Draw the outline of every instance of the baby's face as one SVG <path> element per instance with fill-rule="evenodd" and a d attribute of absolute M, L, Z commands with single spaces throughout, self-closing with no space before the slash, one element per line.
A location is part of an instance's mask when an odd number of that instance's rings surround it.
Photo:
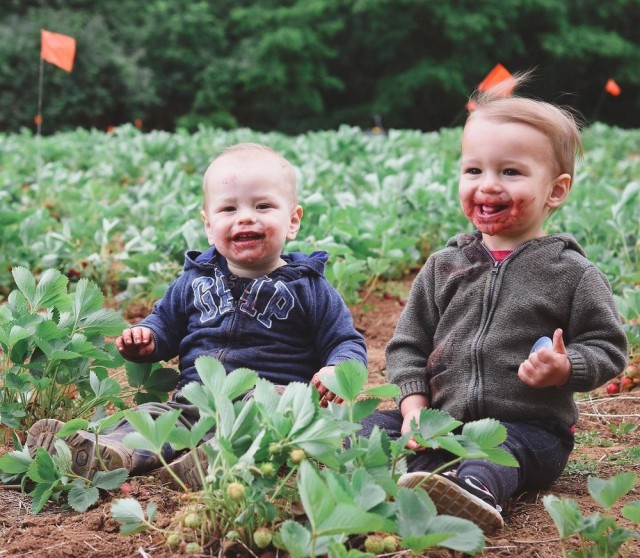
<path fill-rule="evenodd" d="M 525 124 L 499 121 L 480 116 L 469 118 L 463 133 L 461 167 L 459 185 L 459 196 L 464 214 L 482 234 L 484 241 L 491 250 L 512 250 L 527 240 L 544 236 L 543 223 L 550 210 L 559 206 L 565 199 L 570 187 L 571 178 L 568 174 L 556 175 L 555 169 L 556 161 L 548 138 L 540 131 Z"/>
<path fill-rule="evenodd" d="M 205 176 L 205 206 L 202 212 L 208 241 L 227 259 L 230 271 L 238 276 L 255 278 L 268 273 L 284 264 L 280 257 L 286 240 L 294 239 L 299 229 L 302 210 L 295 201 L 295 185 L 286 169 L 284 161 L 274 154 L 252 150 L 227 153 L 212 163 Z"/>

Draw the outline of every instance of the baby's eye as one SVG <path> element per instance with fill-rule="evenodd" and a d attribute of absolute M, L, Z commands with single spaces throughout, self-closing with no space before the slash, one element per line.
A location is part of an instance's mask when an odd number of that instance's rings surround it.
<path fill-rule="evenodd" d="M 482 173 L 481 169 L 474 167 L 471 167 L 464 169 L 464 173 L 467 174 L 478 175 Z"/>
<path fill-rule="evenodd" d="M 220 208 L 219 212 L 231 212 L 235 211 L 235 207 L 231 206 L 227 206 Z"/>
<path fill-rule="evenodd" d="M 257 204 L 257 209 L 261 210 L 268 209 L 271 207 L 271 204 L 267 203 L 261 203 Z"/>
<path fill-rule="evenodd" d="M 518 170 L 514 168 L 508 168 L 504 170 L 503 173 L 508 176 L 516 176 L 521 174 L 522 173 Z"/>

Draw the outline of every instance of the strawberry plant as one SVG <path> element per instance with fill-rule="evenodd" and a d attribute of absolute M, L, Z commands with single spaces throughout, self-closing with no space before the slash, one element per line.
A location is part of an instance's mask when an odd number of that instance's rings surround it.
<path fill-rule="evenodd" d="M 96 284 L 86 279 L 81 279 L 72 291 L 68 290 L 68 279 L 56 270 L 50 269 L 43 272 L 38 282 L 28 269 L 17 267 L 11 270 L 16 286 L 0 309 L 0 423 L 6 439 L 12 431 L 23 432 L 39 419 L 54 417 L 64 421 L 74 418 L 85 418 L 109 402 L 124 407 L 121 395 L 135 395 L 138 401 L 166 397 L 166 393 L 175 387 L 177 373 L 149 365 L 127 365 L 127 373 L 133 389 L 126 394 L 121 394 L 122 386 L 115 378 L 109 376 L 109 370 L 123 365 L 123 360 L 113 344 L 106 341 L 105 337 L 118 335 L 127 325 L 117 312 L 103 307 L 104 298 Z"/>
<path fill-rule="evenodd" d="M 574 500 L 568 499 L 562 500 L 552 495 L 548 495 L 543 498 L 543 504 L 555 523 L 563 542 L 577 536 L 580 546 L 579 550 L 567 551 L 563 554 L 568 558 L 610 558 L 620 556 L 632 556 L 624 551 L 626 543 L 634 539 L 640 541 L 640 532 L 624 528 L 617 523 L 612 516 L 597 512 L 588 516 L 583 516 Z M 630 492 L 637 482 L 637 476 L 630 472 L 623 472 L 607 480 L 592 477 L 588 478 L 588 489 L 591 496 L 606 512 L 610 512 L 613 505 L 623 496 Z M 640 501 L 635 501 L 622 507 L 622 516 L 635 525 L 640 525 Z"/>
<path fill-rule="evenodd" d="M 154 422 L 146 412 L 132 410 L 125 412 L 136 431 L 124 437 L 125 445 L 150 451 L 162 458 L 162 447 L 169 442 L 177 449 L 198 450 L 207 460 L 194 460 L 202 489 L 189 493 L 188 504 L 176 514 L 173 524 L 165 531 L 168 545 L 194 544 L 201 548 L 212 539 L 234 541 L 257 551 L 271 546 L 285 551 L 294 558 L 329 554 L 340 555 L 348 552 L 351 536 L 384 532 L 388 544 L 418 552 L 437 546 L 471 554 L 481 551 L 485 541 L 481 530 L 469 521 L 438 514 L 426 491 L 400 488 L 395 484 L 408 454 L 405 443 L 412 434 L 428 448 L 445 447 L 456 456 L 451 463 L 463 458 L 479 457 L 511 465 L 516 465 L 498 446 L 507 437 L 505 428 L 491 419 L 467 423 L 460 434 L 452 434 L 462 424 L 443 412 L 432 409 L 423 413 L 412 431 L 398 440 L 391 440 L 377 428 L 369 439 L 357 437 L 358 422 L 377 408 L 381 397 L 397 396 L 397 386 L 385 385 L 364 389 L 368 371 L 356 361 L 339 364 L 334 375 L 324 376 L 323 383 L 345 401 L 322 409 L 313 386 L 293 382 L 280 394 L 270 382 L 258 378 L 255 372 L 242 368 L 227 375 L 220 363 L 211 357 L 202 356 L 195 363 L 203 383 L 190 383 L 181 391 L 199 410 L 201 419 L 190 431 L 175 425 L 177 413 L 165 413 Z M 135 498 L 122 498 L 112 504 L 112 515 L 121 523 L 123 533 L 138 532 L 154 525 Z M 215 436 L 199 446 L 200 438 L 214 426 Z M 174 477 L 175 485 L 188 490 L 181 480 Z M 304 510 L 304 523 L 297 518 L 298 509 Z M 253 397 L 240 399 L 248 390 L 253 390 Z"/>

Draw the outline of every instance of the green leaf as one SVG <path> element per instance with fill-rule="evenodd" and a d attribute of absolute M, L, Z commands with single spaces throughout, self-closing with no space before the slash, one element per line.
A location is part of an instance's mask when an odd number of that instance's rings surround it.
<path fill-rule="evenodd" d="M 117 499 L 111 506 L 111 513 L 114 519 L 121 523 L 120 532 L 124 535 L 128 535 L 144 531 L 148 528 L 145 522 L 144 512 L 139 502 L 131 497 L 124 499 Z"/>
<path fill-rule="evenodd" d="M 64 424 L 60 430 L 56 434 L 56 438 L 65 438 L 70 436 L 74 434 L 78 431 L 87 429 L 89 422 L 85 419 L 80 418 L 76 418 L 71 420 Z"/>
<path fill-rule="evenodd" d="M 434 518 L 428 523 L 429 534 L 450 534 L 447 538 L 440 542 L 439 545 L 459 552 L 470 554 L 474 554 L 481 551 L 485 545 L 485 539 L 482 530 L 476 525 L 470 521 L 461 518 L 443 515 Z"/>
<path fill-rule="evenodd" d="M 635 501 L 628 504 L 623 507 L 622 512 L 623 517 L 636 524 L 640 524 L 640 501 Z"/>
<path fill-rule="evenodd" d="M 100 334 L 106 336 L 115 336 L 120 334 L 128 325 L 126 321 L 117 313 L 113 310 L 109 309 L 102 309 L 88 313 L 79 320 L 79 327 L 82 332 L 89 336 L 93 334 Z"/>
<path fill-rule="evenodd" d="M 36 285 L 35 278 L 28 269 L 19 266 L 12 269 L 12 274 L 17 287 L 22 293 L 33 307 L 32 301 L 34 300 Z"/>
<path fill-rule="evenodd" d="M 363 419 L 368 416 L 379 406 L 381 401 L 376 398 L 369 398 L 356 401 L 353 405 L 353 422 L 357 423 Z"/>
<path fill-rule="evenodd" d="M 392 384 L 384 384 L 364 389 L 362 393 L 367 396 L 381 398 L 394 398 L 400 396 L 400 389 L 398 385 Z"/>
<path fill-rule="evenodd" d="M 96 503 L 99 497 L 99 493 L 98 489 L 92 486 L 85 485 L 85 483 L 81 480 L 77 480 L 73 482 L 68 495 L 68 504 L 77 512 L 83 512 Z"/>
<path fill-rule="evenodd" d="M 374 531 L 387 531 L 393 529 L 393 524 L 381 516 L 374 513 L 370 513 L 363 510 L 358 506 L 351 504 L 338 503 L 334 506 L 330 515 L 318 524 L 316 528 L 318 532 L 323 535 L 348 535 L 366 533 Z M 325 496 L 325 499 L 329 502 L 333 501 L 332 497 Z"/>
<path fill-rule="evenodd" d="M 420 410 L 418 429 L 417 432 L 426 440 L 447 434 L 451 432 L 463 424 L 461 421 L 454 420 L 448 413 L 432 408 Z"/>
<path fill-rule="evenodd" d="M 543 504 L 547 511 L 551 516 L 555 523 L 561 538 L 565 539 L 579 532 L 582 518 L 578 505 L 573 499 L 565 499 L 561 500 L 557 497 L 553 495 L 547 495 L 543 497 Z"/>
<path fill-rule="evenodd" d="M 77 320 L 81 318 L 86 314 L 101 309 L 104 302 L 104 297 L 98 286 L 94 283 L 85 278 L 81 278 L 77 283 L 75 291 L 71 296 L 72 304 L 72 312 Z"/>
<path fill-rule="evenodd" d="M 462 431 L 462 435 L 472 440 L 483 449 L 488 448 L 493 448 L 504 442 L 507 437 L 507 432 L 505 426 L 495 419 L 490 418 L 486 418 L 475 421 L 466 423 L 463 427 Z"/>
<path fill-rule="evenodd" d="M 55 307 L 62 311 L 70 309 L 70 300 L 67 291 L 67 287 L 68 279 L 57 270 L 53 269 L 47 269 L 41 276 L 36 287 L 35 293 L 31 302 L 34 309 L 47 309 Z"/>
<path fill-rule="evenodd" d="M 32 328 L 28 329 L 22 327 L 18 325 L 14 325 L 11 329 L 9 333 L 8 340 L 9 346 L 12 347 L 22 340 L 31 337 L 35 333 L 35 329 Z"/>
<path fill-rule="evenodd" d="M 96 472 L 92 480 L 92 484 L 96 489 L 111 490 L 119 488 L 127 479 L 129 475 L 129 471 L 123 467 L 109 471 L 100 471 Z"/>
<path fill-rule="evenodd" d="M 309 556 L 311 552 L 311 533 L 304 527 L 300 524 L 292 520 L 286 520 L 283 524 L 279 532 L 286 549 L 292 558 L 305 558 Z"/>
<path fill-rule="evenodd" d="M 37 450 L 33 460 L 30 464 L 27 472 L 27 476 L 36 483 L 47 483 L 52 484 L 59 479 L 59 475 L 55 467 L 51 456 L 40 446 Z"/>
<path fill-rule="evenodd" d="M 335 379 L 337 380 L 336 391 L 327 385 L 328 388 L 346 401 L 354 401 L 361 393 L 368 378 L 368 372 L 366 367 L 362 362 L 354 360 L 349 360 L 338 364 L 335 369 Z M 327 375 L 323 375 L 321 379 L 324 383 L 325 378 L 329 379 Z"/>
<path fill-rule="evenodd" d="M 420 536 L 426 534 L 426 527 L 429 521 L 437 515 L 437 511 L 433 502 L 424 490 L 412 490 L 405 488 L 401 488 L 398 492 L 396 502 L 398 507 L 397 516 L 397 533 L 404 539 L 414 536 Z"/>
<path fill-rule="evenodd" d="M 318 526 L 329 518 L 335 507 L 335 501 L 328 490 L 326 483 L 324 483 L 317 470 L 308 460 L 304 460 L 300 465 L 299 476 L 298 474 L 297 484 L 301 502 L 314 531 L 318 528 Z"/>
<path fill-rule="evenodd" d="M 43 482 L 37 484 L 34 490 L 29 494 L 33 499 L 31 509 L 32 513 L 36 514 L 40 512 L 46 504 L 53 492 L 54 488 L 59 484 L 59 480 L 54 482 L 48 483 Z"/>
<path fill-rule="evenodd" d="M 21 474 L 27 472 L 32 461 L 32 459 L 27 451 L 12 451 L 0 457 L 0 472 L 6 474 Z"/>
<path fill-rule="evenodd" d="M 610 509 L 620 498 L 632 490 L 637 481 L 637 474 L 630 472 L 622 472 L 607 480 L 604 480 L 593 477 L 589 477 L 587 482 L 589 492 L 593 499 L 606 509 Z"/>

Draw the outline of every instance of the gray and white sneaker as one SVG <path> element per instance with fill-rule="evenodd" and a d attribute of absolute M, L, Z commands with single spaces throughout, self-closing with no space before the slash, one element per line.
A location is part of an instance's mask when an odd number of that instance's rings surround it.
<path fill-rule="evenodd" d="M 72 470 L 76 474 L 89 479 L 101 468 L 100 463 L 96 455 L 96 438 L 94 434 L 81 430 L 64 439 L 70 450 L 72 457 Z M 65 423 L 55 419 L 42 419 L 34 423 L 32 427 L 28 430 L 25 444 L 31 456 L 35 456 L 37 450 L 40 446 L 52 455 L 56 454 L 54 443 L 56 439 L 56 435 Z M 98 438 L 98 450 L 105 468 L 109 470 L 124 468 L 131 471 L 135 462 L 139 461 L 145 457 L 134 458 L 133 451 L 128 449 L 120 442 L 103 435 Z"/>
<path fill-rule="evenodd" d="M 501 513 L 501 509 L 494 497 L 476 478 L 469 476 L 457 477 L 450 473 L 446 473 L 442 475 L 423 472 L 413 472 L 402 475 L 398 482 L 399 486 L 410 488 L 419 487 L 426 491 L 434 503 L 439 514 L 444 514 L 467 519 L 479 526 L 486 535 L 492 534 L 504 527 L 504 522 Z"/>

